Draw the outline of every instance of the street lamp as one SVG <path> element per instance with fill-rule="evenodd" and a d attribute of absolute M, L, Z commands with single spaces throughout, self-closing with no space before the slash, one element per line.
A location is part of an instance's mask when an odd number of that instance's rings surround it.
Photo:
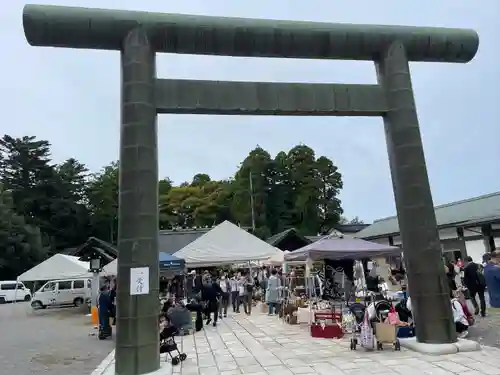
<path fill-rule="evenodd" d="M 101 270 L 101 259 L 98 257 L 94 257 L 93 255 L 92 258 L 90 260 L 90 272 L 95 273 L 99 273 Z"/>

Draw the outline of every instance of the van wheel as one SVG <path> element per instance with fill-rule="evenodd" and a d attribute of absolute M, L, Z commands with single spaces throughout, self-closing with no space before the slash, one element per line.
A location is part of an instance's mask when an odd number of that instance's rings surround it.
<path fill-rule="evenodd" d="M 0 297 L 0 304 L 5 304 L 6 302 L 4 297 Z"/>
<path fill-rule="evenodd" d="M 31 296 L 30 295 L 26 295 L 24 298 L 25 303 L 26 302 L 29 302 L 31 300 Z"/>
<path fill-rule="evenodd" d="M 84 302 L 82 298 L 75 298 L 74 302 L 73 302 L 75 307 L 79 307 L 83 305 Z"/>
<path fill-rule="evenodd" d="M 44 309 L 47 307 L 45 306 L 39 301 L 33 301 L 31 304 L 31 307 L 35 310 Z"/>

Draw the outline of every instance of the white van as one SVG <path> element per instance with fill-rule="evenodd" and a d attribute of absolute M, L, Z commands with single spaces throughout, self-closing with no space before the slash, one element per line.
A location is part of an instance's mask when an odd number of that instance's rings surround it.
<path fill-rule="evenodd" d="M 56 280 L 48 282 L 32 295 L 32 301 L 31 305 L 33 309 L 44 309 L 49 306 L 55 306 L 72 305 L 78 307 L 85 303 L 90 297 L 91 293 L 91 279 L 66 279 L 62 280 Z"/>
<path fill-rule="evenodd" d="M 26 288 L 22 282 L 10 281 L 0 281 L 0 303 L 4 303 L 18 301 L 31 301 L 31 291 L 27 288 Z"/>

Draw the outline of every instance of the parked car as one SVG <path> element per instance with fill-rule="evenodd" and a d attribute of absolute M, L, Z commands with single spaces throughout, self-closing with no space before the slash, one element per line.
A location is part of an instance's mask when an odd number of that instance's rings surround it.
<path fill-rule="evenodd" d="M 27 288 L 25 286 L 22 282 L 10 281 L 0 281 L 0 303 L 3 303 L 19 301 L 31 301 L 31 291 Z"/>
<path fill-rule="evenodd" d="M 49 281 L 33 294 L 31 305 L 33 309 L 44 309 L 48 307 L 73 305 L 73 306 L 78 307 L 84 304 L 90 296 L 91 292 L 91 279 L 65 279 L 63 280 L 59 280 Z"/>

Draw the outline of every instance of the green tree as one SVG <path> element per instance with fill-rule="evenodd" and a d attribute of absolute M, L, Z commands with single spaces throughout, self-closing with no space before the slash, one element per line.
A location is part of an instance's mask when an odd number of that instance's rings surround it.
<path fill-rule="evenodd" d="M 280 151 L 273 160 L 273 167 L 271 170 L 271 182 L 268 194 L 268 216 L 267 220 L 270 231 L 274 234 L 278 233 L 290 228 L 295 224 L 293 220 L 294 216 L 294 206 L 293 187 L 291 181 L 290 171 L 288 167 L 288 157 L 286 152 Z"/>
<path fill-rule="evenodd" d="M 191 186 L 202 186 L 212 181 L 209 175 L 208 174 L 198 173 L 193 178 L 192 183 L 191 181 Z"/>
<path fill-rule="evenodd" d="M 203 204 L 200 194 L 200 188 L 195 186 L 180 186 L 171 188 L 168 194 L 160 196 L 159 204 L 161 228 L 164 229 L 181 226 L 182 227 L 191 227 L 195 225 L 195 210 Z"/>
<path fill-rule="evenodd" d="M 86 188 L 86 180 L 88 176 L 88 171 L 86 167 L 75 159 L 71 158 L 55 167 L 54 182 L 53 188 L 58 192 L 52 200 L 51 206 L 52 216 L 51 223 L 53 235 L 57 242 L 55 245 L 56 250 L 60 250 L 71 247 L 75 247 L 85 242 L 91 232 L 89 227 L 90 221 L 89 213 L 87 205 Z"/>
<path fill-rule="evenodd" d="M 316 161 L 315 166 L 316 175 L 319 185 L 318 207 L 319 230 L 319 234 L 330 230 L 334 225 L 338 223 L 343 212 L 338 196 L 343 186 L 342 177 L 338 169 L 331 160 L 321 155 Z"/>
<path fill-rule="evenodd" d="M 159 183 L 159 194 L 160 196 L 168 194 L 168 193 L 172 187 L 172 181 L 167 177 L 165 178 L 160 180 Z"/>
<path fill-rule="evenodd" d="M 28 218 L 36 219 L 39 213 L 37 209 L 40 199 L 44 198 L 47 179 L 53 176 L 50 164 L 50 146 L 49 142 L 26 136 L 21 138 L 15 138 L 5 134 L 0 140 L 1 170 L 1 181 L 4 188 L 12 191 L 12 196 L 14 207 L 17 213 Z"/>
<path fill-rule="evenodd" d="M 0 280 L 9 280 L 16 279 L 20 274 L 34 266 L 45 259 L 47 254 L 42 244 L 41 236 L 39 228 L 34 227 L 26 223 L 23 217 L 17 214 L 14 209 L 12 195 L 9 191 L 0 190 Z"/>
<path fill-rule="evenodd" d="M 229 183 L 224 181 L 211 181 L 208 177 L 202 185 L 196 184 L 195 185 L 172 187 L 167 194 L 160 195 L 160 228 L 165 229 L 180 226 L 184 227 L 201 226 L 212 226 L 230 218 L 230 199 L 231 193 L 229 187 Z"/>
<path fill-rule="evenodd" d="M 243 161 L 232 182 L 232 204 L 231 208 L 233 216 L 240 225 L 250 227 L 255 224 L 256 231 L 255 234 L 262 238 L 268 237 L 271 233 L 269 226 L 269 215 L 273 212 L 270 208 L 270 193 L 272 189 L 273 181 L 273 172 L 274 164 L 270 154 L 259 146 L 252 150 L 249 154 Z M 252 207 L 254 215 L 254 223 L 252 223 Z M 253 208 L 252 205 L 252 197 L 253 199 Z"/>
<path fill-rule="evenodd" d="M 303 145 L 297 145 L 288 152 L 287 159 L 287 166 L 290 176 L 290 183 L 292 187 L 292 194 L 291 201 L 293 202 L 292 221 L 293 226 L 306 235 L 313 235 L 317 234 L 321 227 L 319 215 L 320 210 L 319 205 L 320 185 L 316 168 L 316 160 L 314 151 L 310 147 Z"/>
<path fill-rule="evenodd" d="M 118 162 L 114 162 L 104 167 L 100 172 L 93 175 L 89 179 L 86 191 L 87 201 L 88 208 L 90 212 L 90 221 L 92 228 L 92 235 L 116 245 L 117 240 L 119 189 L 119 167 Z"/>
<path fill-rule="evenodd" d="M 59 180 L 55 168 L 50 163 L 50 142 L 43 140 L 38 140 L 34 137 L 30 136 L 15 138 L 5 134 L 0 140 L 1 170 L 1 181 L 5 189 L 12 191 L 13 206 L 16 212 L 29 223 L 40 228 L 42 235 L 42 240 L 45 245 L 50 246 L 54 251 L 58 246 L 58 237 L 59 229 L 52 224 L 53 217 L 57 214 L 57 207 L 53 204 L 59 195 L 58 184 Z"/>

